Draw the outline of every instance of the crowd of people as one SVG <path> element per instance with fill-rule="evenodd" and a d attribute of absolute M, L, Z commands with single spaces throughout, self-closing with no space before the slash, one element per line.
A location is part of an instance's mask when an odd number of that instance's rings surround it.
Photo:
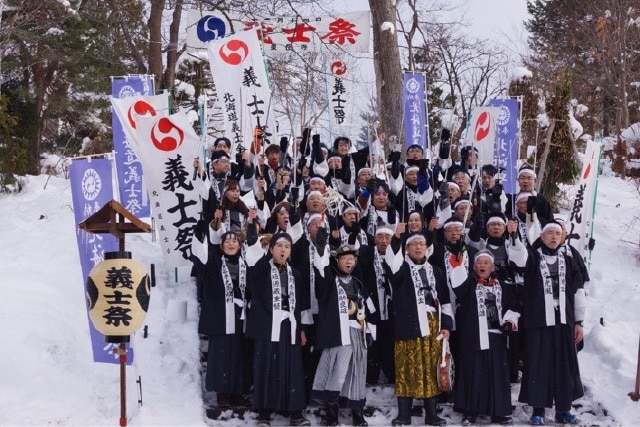
<path fill-rule="evenodd" d="M 582 334 L 585 302 L 584 283 L 590 279 L 581 257 L 565 242 L 567 226 L 561 217 L 554 217 L 548 201 L 535 190 L 536 172 L 524 164 L 517 173 L 518 193 L 505 194 L 496 165 L 477 165 L 473 148 L 464 151 L 460 165 L 443 158 L 429 162 L 421 145 L 411 145 L 404 154 L 396 148 L 386 157 L 378 155 L 385 136 L 357 152 L 348 138 L 339 136 L 330 147 L 306 129 L 302 137 L 265 146 L 262 154 L 239 150 L 232 154 L 229 138 L 217 138 L 209 162 L 193 161 L 202 190 L 203 212 L 194 234 L 192 252 L 200 306 L 199 333 L 207 336 L 209 344 L 205 388 L 216 393 L 218 407 L 249 406 L 257 413 L 258 426 L 269 426 L 273 412 L 289 414 L 291 426 L 310 425 L 304 411 L 308 405 L 320 404 L 325 426 L 339 425 L 339 408 L 351 408 L 351 425 L 365 426 L 366 385 L 394 384 L 398 411 L 392 425 L 410 425 L 414 398 L 424 400 L 425 425 L 447 424 L 438 414 L 438 403 L 448 399 L 463 417 L 463 425 L 475 424 L 478 416 L 489 416 L 493 424 L 512 424 L 511 383 L 522 382 L 518 400 L 531 406 L 530 424 L 545 425 L 545 408 L 555 407 L 555 422 L 578 423 L 570 403 L 583 395 L 577 356 Z M 443 348 L 450 351 L 456 370 L 451 392 L 445 393 L 441 384 Z"/>

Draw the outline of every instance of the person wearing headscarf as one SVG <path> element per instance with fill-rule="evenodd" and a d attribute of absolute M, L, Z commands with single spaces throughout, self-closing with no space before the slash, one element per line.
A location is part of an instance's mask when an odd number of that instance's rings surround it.
<path fill-rule="evenodd" d="M 585 304 L 584 282 L 580 268 L 574 258 L 561 248 L 564 239 L 562 227 L 556 220 L 550 220 L 544 226 L 539 240 L 534 243 L 527 261 L 524 277 L 524 305 L 522 323 L 525 335 L 525 343 L 524 368 L 519 400 L 534 408 L 529 422 L 534 425 L 541 425 L 545 423 L 545 408 L 555 406 L 555 422 L 575 424 L 579 422 L 577 416 L 570 412 L 574 400 L 585 395 L 580 376 L 576 345 L 582 341 Z"/>
<path fill-rule="evenodd" d="M 292 238 L 286 233 L 276 233 L 270 239 L 268 253 L 260 257 L 252 254 L 247 254 L 248 270 L 246 336 L 253 339 L 253 377 L 254 381 L 253 406 L 258 414 L 257 420 L 259 426 L 269 426 L 272 412 L 281 411 L 290 413 L 290 425 L 295 426 L 311 425 L 303 414 L 306 405 L 304 391 L 304 374 L 302 360 L 302 348 L 306 343 L 306 337 L 301 328 L 301 313 L 308 308 L 308 300 L 304 298 L 303 283 L 299 272 L 288 262 L 291 254 Z"/>
<path fill-rule="evenodd" d="M 512 424 L 511 394 L 507 356 L 506 335 L 513 330 L 517 330 L 520 313 L 515 311 L 516 303 L 512 288 L 503 284 L 496 275 L 493 252 L 483 248 L 475 255 L 471 272 L 467 272 L 462 266 L 454 267 L 452 274 L 452 282 L 459 306 L 456 315 L 456 321 L 459 344 L 458 358 L 456 360 L 456 376 L 454 388 L 454 409 L 464 414 L 462 425 L 475 424 L 477 415 L 490 415 L 492 423 L 503 425 Z"/>

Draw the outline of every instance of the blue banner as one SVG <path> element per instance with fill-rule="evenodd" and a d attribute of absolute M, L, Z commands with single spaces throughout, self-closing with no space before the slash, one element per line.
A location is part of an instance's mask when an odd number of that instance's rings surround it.
<path fill-rule="evenodd" d="M 76 234 L 83 279 L 82 285 L 84 290 L 85 284 L 91 270 L 95 265 L 104 260 L 104 253 L 118 250 L 119 246 L 117 238 L 110 234 L 101 234 L 89 233 L 76 226 L 113 199 L 112 172 L 111 160 L 105 159 L 74 159 L 71 164 L 69 173 L 76 228 Z M 87 314 L 92 345 L 94 362 L 119 363 L 118 359 L 112 352 L 113 344 L 106 344 L 104 335 L 95 329 Z M 133 352 L 131 348 L 126 361 L 130 364 L 133 360 Z"/>
<path fill-rule="evenodd" d="M 427 108 L 426 97 L 425 76 L 421 73 L 410 73 L 408 72 L 403 75 L 404 80 L 403 87 L 403 109 L 405 138 L 407 147 L 416 144 L 420 145 L 425 151 L 425 157 L 429 157 L 430 149 L 428 134 Z"/>
<path fill-rule="evenodd" d="M 144 182 L 142 165 L 127 139 L 119 119 L 116 114 L 112 112 L 113 145 L 115 156 L 119 195 L 119 201 L 128 211 L 139 217 L 150 217 L 149 197 Z M 117 98 L 122 98 L 139 95 L 154 95 L 153 77 L 145 75 L 134 75 L 123 77 L 112 77 L 112 97 Z"/>
<path fill-rule="evenodd" d="M 497 154 L 498 162 L 497 166 L 504 169 L 502 182 L 505 193 L 514 194 L 517 192 L 517 179 L 519 152 L 519 101 L 516 99 L 493 99 L 489 101 L 488 105 L 494 107 L 499 107 L 501 111 L 497 118 L 496 122 L 498 134 Z"/>

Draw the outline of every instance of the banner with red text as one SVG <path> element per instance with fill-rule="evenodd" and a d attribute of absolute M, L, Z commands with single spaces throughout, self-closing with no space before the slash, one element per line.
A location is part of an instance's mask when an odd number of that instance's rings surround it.
<path fill-rule="evenodd" d="M 215 40 L 246 30 L 255 30 L 265 45 L 265 53 L 308 52 L 321 52 L 329 50 L 353 53 L 365 53 L 369 52 L 370 26 L 370 12 L 366 11 L 346 13 L 339 13 L 334 15 L 294 16 L 277 17 L 273 16 L 251 18 L 244 16 L 229 14 L 229 19 L 219 12 L 203 11 L 192 9 L 187 13 L 187 44 L 189 48 L 201 49 L 206 48 L 206 43 Z"/>

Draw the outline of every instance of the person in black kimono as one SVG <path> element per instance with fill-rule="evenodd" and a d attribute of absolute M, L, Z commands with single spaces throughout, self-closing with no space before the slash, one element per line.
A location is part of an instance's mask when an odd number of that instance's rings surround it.
<path fill-rule="evenodd" d="M 455 267 L 452 272 L 452 284 L 459 306 L 456 313 L 457 329 L 459 340 L 459 354 L 456 363 L 456 375 L 454 387 L 454 409 L 464 414 L 462 425 L 475 424 L 477 415 L 490 415 L 492 423 L 503 425 L 512 424 L 511 396 L 505 334 L 512 330 L 516 330 L 520 314 L 512 310 L 515 306 L 515 296 L 512 292 L 512 288 L 501 283 L 495 271 L 494 256 L 488 249 L 482 249 L 474 256 L 472 271 L 469 275 L 463 266 Z"/>
<path fill-rule="evenodd" d="M 247 268 L 244 258 L 241 254 L 241 238 L 236 232 L 226 232 L 221 234 L 213 232 L 211 250 L 206 238 L 201 242 L 195 238 L 192 247 L 194 265 L 203 284 L 200 316 L 198 330 L 199 334 L 208 335 L 208 356 L 205 383 L 206 390 L 216 392 L 218 407 L 241 406 L 248 406 L 249 402 L 244 396 L 250 392 L 252 367 L 251 348 L 251 341 L 246 338 L 244 332 L 244 317 L 245 295 L 247 283 Z M 257 241 L 257 230 L 253 226 L 250 241 L 251 245 Z"/>
<path fill-rule="evenodd" d="M 352 413 L 352 426 L 368 426 L 363 414 L 366 395 L 367 337 L 369 330 L 367 318 L 367 295 L 363 283 L 352 275 L 357 262 L 358 251 L 353 245 L 343 245 L 332 253 L 331 262 L 327 255 L 317 258 L 316 268 L 317 274 L 315 286 L 319 305 L 319 309 L 316 345 L 322 352 L 313 383 L 313 397 L 323 401 L 325 408 L 325 425 L 334 426 L 339 424 L 338 413 L 339 405 L 349 407 Z"/>
<path fill-rule="evenodd" d="M 522 327 L 525 333 L 525 343 L 524 368 L 519 400 L 534 408 L 529 422 L 534 425 L 544 425 L 545 407 L 555 406 L 555 422 L 575 424 L 579 422 L 578 418 L 570 412 L 572 401 L 583 396 L 584 391 L 580 377 L 576 346 L 583 338 L 582 322 L 584 318 L 585 296 L 580 268 L 573 257 L 560 248 L 564 238 L 561 224 L 553 219 L 544 225 L 540 239 L 535 242 L 528 258 L 524 278 L 524 287 L 525 291 Z"/>
<path fill-rule="evenodd" d="M 269 426 L 271 413 L 275 411 L 284 411 L 290 413 L 290 425 L 295 426 L 311 425 L 303 414 L 305 408 L 304 377 L 301 347 L 306 344 L 306 338 L 301 329 L 301 312 L 308 308 L 308 301 L 299 297 L 304 294 L 300 273 L 287 263 L 291 253 L 292 239 L 287 233 L 277 233 L 272 236 L 269 246 L 269 254 L 262 256 L 256 263 L 256 257 L 248 253 L 247 260 L 250 266 L 248 270 L 246 336 L 254 340 L 253 367 L 254 390 L 253 395 L 253 405 L 258 414 L 257 420 L 259 426 Z"/>
<path fill-rule="evenodd" d="M 418 233 L 406 238 L 406 258 L 402 261 L 401 253 L 394 254 L 388 248 L 385 257 L 385 270 L 391 283 L 394 324 L 395 391 L 398 402 L 398 416 L 392 420 L 392 425 L 411 425 L 411 401 L 415 398 L 424 399 L 425 413 L 425 425 L 444 425 L 447 421 L 437 415 L 437 397 L 440 393 L 437 381 L 437 372 L 438 358 L 442 352 L 442 339 L 448 339 L 452 324 L 453 315 L 444 273 L 428 261 L 429 246 L 424 235 Z"/>

